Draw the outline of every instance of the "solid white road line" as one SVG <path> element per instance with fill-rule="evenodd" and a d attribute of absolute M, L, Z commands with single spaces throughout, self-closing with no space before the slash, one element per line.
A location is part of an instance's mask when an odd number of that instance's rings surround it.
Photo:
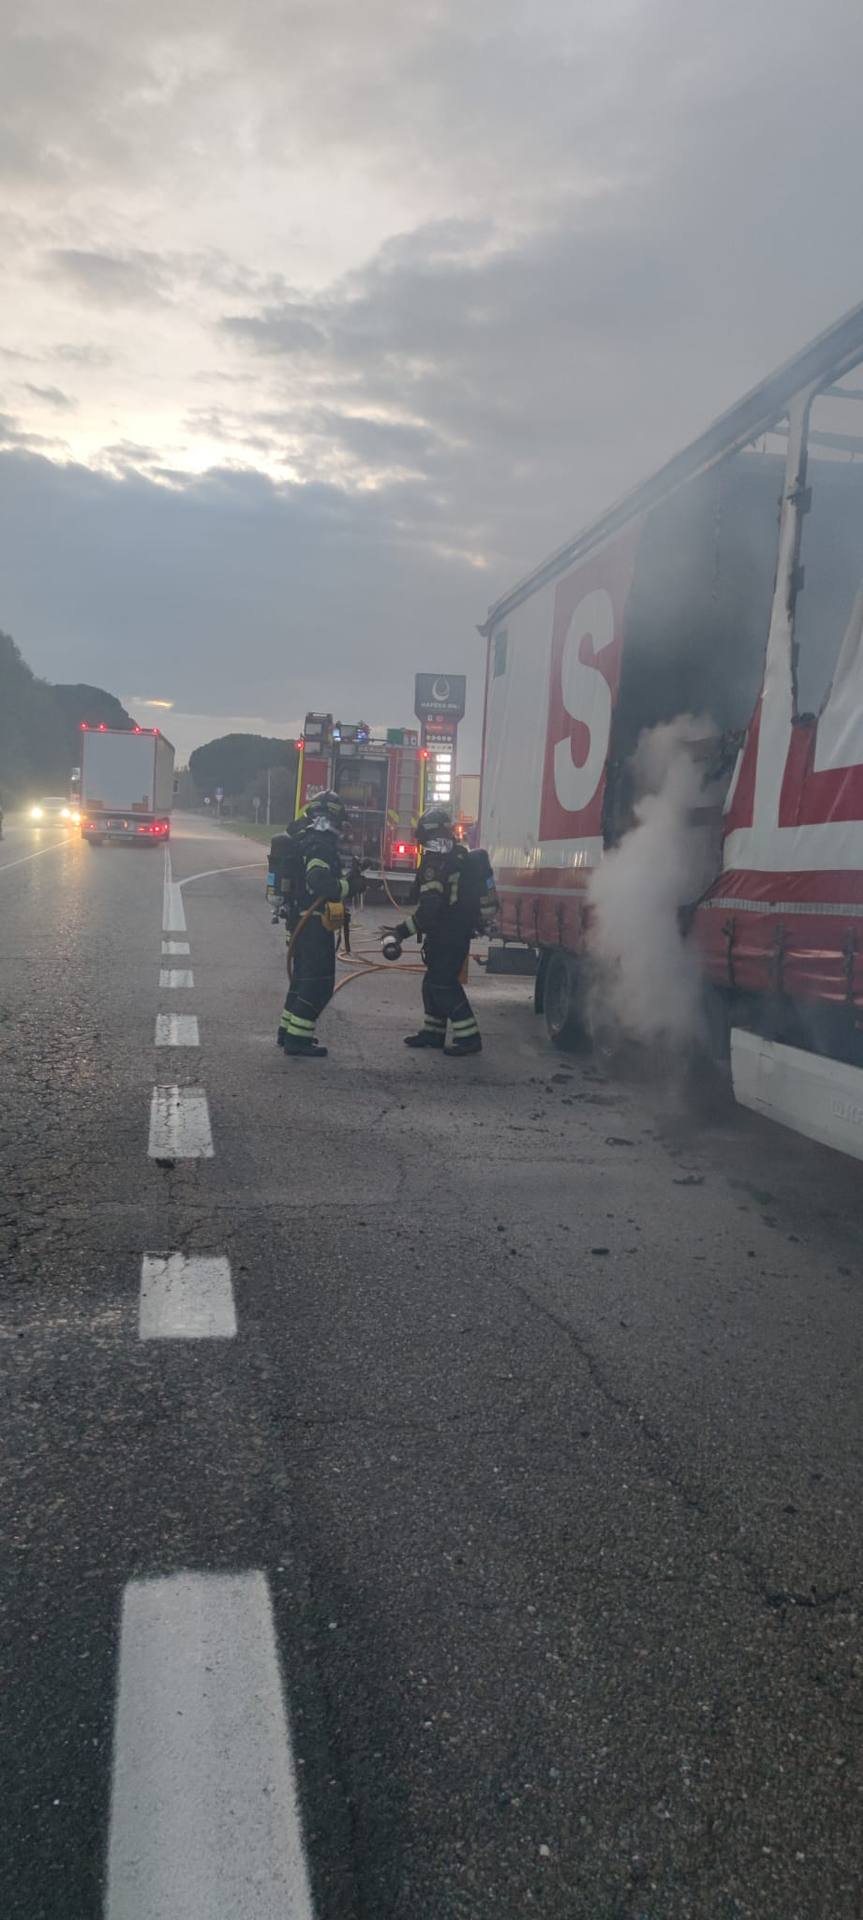
<path fill-rule="evenodd" d="M 183 933 L 187 930 L 180 886 L 173 881 L 170 848 L 166 845 L 164 851 L 165 855 L 163 897 L 163 931 L 167 933 L 174 932 Z"/>
<path fill-rule="evenodd" d="M 206 1092 L 202 1089 L 176 1085 L 154 1086 L 151 1103 L 148 1152 L 150 1157 L 170 1159 L 213 1157 L 214 1152 Z"/>
<path fill-rule="evenodd" d="M 156 1047 L 196 1047 L 200 1045 L 199 1029 L 197 1016 L 179 1014 L 161 1013 L 156 1016 L 155 1043 Z"/>
<path fill-rule="evenodd" d="M 281 1683 L 269 1589 L 263 1572 L 191 1574 L 131 1581 L 124 1591 L 114 1746 L 106 1920 L 314 1920 L 301 1831 L 295 1768 Z"/>
<path fill-rule="evenodd" d="M 189 942 L 163 938 L 161 948 L 162 955 L 189 955 L 191 950 Z"/>
<path fill-rule="evenodd" d="M 194 979 L 193 972 L 189 969 L 160 969 L 159 984 L 160 989 L 191 989 L 194 985 Z"/>
<path fill-rule="evenodd" d="M 182 888 L 194 881 L 227 873 L 240 872 L 267 866 L 267 860 L 258 860 L 254 862 L 242 863 L 235 863 L 231 866 L 199 872 L 187 877 L 178 883 L 178 887 Z"/>
<path fill-rule="evenodd" d="M 142 1340 L 157 1339 L 231 1338 L 236 1334 L 237 1328 L 229 1259 L 219 1256 L 191 1256 L 175 1253 L 167 1255 L 145 1254 L 142 1259 L 139 1322 L 139 1335 Z"/>
<path fill-rule="evenodd" d="M 72 842 L 72 836 L 67 836 L 64 840 L 39 849 L 31 854 L 18 859 L 0 864 L 0 873 L 6 872 L 25 864 Z"/>

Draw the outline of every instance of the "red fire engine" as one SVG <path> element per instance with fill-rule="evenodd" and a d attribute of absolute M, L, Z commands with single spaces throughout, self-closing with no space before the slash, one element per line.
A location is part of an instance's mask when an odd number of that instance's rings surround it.
<path fill-rule="evenodd" d="M 429 754 L 418 745 L 419 734 L 415 728 L 395 728 L 375 739 L 366 723 L 340 723 L 327 714 L 308 714 L 301 742 L 297 795 L 297 812 L 316 791 L 331 787 L 340 793 L 349 811 L 342 843 L 348 858 L 354 857 L 364 871 L 367 897 L 385 899 L 387 886 L 395 899 L 406 899 L 414 880 L 417 862 L 416 821 L 422 807 L 425 769 Z"/>

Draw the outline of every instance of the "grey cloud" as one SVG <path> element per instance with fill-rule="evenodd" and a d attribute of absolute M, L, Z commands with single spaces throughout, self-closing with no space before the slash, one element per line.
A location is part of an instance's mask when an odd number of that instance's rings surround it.
<path fill-rule="evenodd" d="M 241 413 L 215 407 L 205 408 L 192 408 L 184 418 L 184 428 L 192 438 L 202 435 L 221 444 L 241 448 L 246 452 L 277 453 L 283 441 L 271 431 L 260 431 L 261 424 L 268 428 L 281 425 L 279 417 L 261 415 L 254 411 Z"/>
<path fill-rule="evenodd" d="M 436 436 L 429 427 L 409 422 L 371 418 L 360 413 L 350 414 L 326 407 L 308 413 L 301 422 L 303 437 L 316 436 L 323 442 L 343 449 L 356 458 L 361 469 L 368 471 L 402 465 L 427 469 L 434 455 Z"/>
<path fill-rule="evenodd" d="M 292 409 L 228 409 L 215 407 L 191 409 L 183 423 L 190 435 L 204 433 L 211 439 L 247 450 L 282 454 L 306 479 L 321 477 L 327 466 L 338 465 L 342 455 L 348 456 L 356 479 L 367 478 L 373 471 L 404 467 L 427 469 L 434 456 L 435 435 L 424 423 L 371 417 L 359 411 L 350 413 L 324 406 L 303 405 Z"/>
<path fill-rule="evenodd" d="M 363 708 L 371 689 L 391 688 L 384 705 L 393 720 L 410 717 L 413 671 L 437 660 L 445 632 L 448 658 L 464 657 L 477 690 L 481 652 L 473 630 L 484 597 L 468 564 L 439 558 L 413 531 L 411 489 L 352 496 L 332 486 L 275 485 L 259 474 L 217 470 L 197 480 L 174 474 L 163 486 L 132 472 L 120 479 L 71 464 L 64 466 L 24 453 L 0 456 L 0 577 L 3 581 L 3 617 L 37 670 L 60 679 L 72 671 L 109 688 L 128 676 L 129 661 L 146 658 L 153 687 L 185 709 L 199 711 L 203 686 L 214 709 L 235 710 L 238 690 L 255 691 L 254 706 L 283 719 L 333 698 Z M 52 567 L 33 565 L 34 532 L 38 529 L 38 550 L 52 552 Z"/>
<path fill-rule="evenodd" d="M 99 305 L 132 306 L 160 301 L 166 298 L 171 287 L 164 262 L 158 255 L 143 251 L 122 254 L 75 248 L 59 248 L 49 251 L 46 263 L 46 273 L 63 279 L 87 300 Z"/>
<path fill-rule="evenodd" d="M 457 247 L 422 249 L 419 234 L 389 246 L 382 255 L 303 308 L 303 320 L 321 337 L 313 384 L 302 403 L 279 416 L 302 442 L 309 465 L 346 453 L 357 474 L 397 465 L 418 467 L 470 529 L 469 544 L 490 554 L 510 551 L 521 566 L 571 529 L 579 512 L 633 475 L 632 467 L 649 461 L 651 443 L 663 450 L 671 419 L 685 419 L 684 400 L 643 379 L 645 365 L 665 359 L 667 336 L 698 298 L 684 258 L 657 262 L 639 224 L 637 205 L 613 232 L 604 232 L 579 208 L 567 209 L 558 223 L 518 244 Z M 285 361 L 285 388 L 292 387 L 291 354 L 282 352 L 296 315 L 285 305 L 232 321 L 234 330 L 259 352 Z M 592 450 L 589 471 L 576 457 L 585 442 Z"/>
<path fill-rule="evenodd" d="M 0 449 L 40 450 L 45 449 L 57 450 L 58 441 L 51 437 L 30 432 L 13 416 L 6 412 L 0 412 Z"/>
<path fill-rule="evenodd" d="M 545 181 L 547 200 L 530 220 L 434 224 L 391 240 L 372 262 L 314 296 L 292 296 L 230 314 L 229 337 L 273 368 L 287 403 L 312 402 L 307 420 L 328 419 L 334 444 L 347 414 L 367 412 L 422 424 L 426 481 L 462 514 L 491 561 L 509 551 L 513 572 L 528 565 L 686 440 L 734 396 L 860 296 L 859 253 L 847 236 L 862 233 L 858 190 L 863 148 L 856 75 L 863 52 L 863 10 L 852 18 L 839 0 L 827 0 L 827 19 L 768 0 L 762 9 L 663 0 L 627 26 L 627 59 L 620 61 L 620 22 L 610 22 L 602 87 L 589 110 L 573 105 L 567 134 L 555 82 L 547 114 L 533 101 L 528 117 L 536 149 L 531 179 Z M 511 179 L 524 128 L 519 120 L 513 149 L 503 90 L 494 159 L 501 178 Z M 774 156 L 794 148 L 804 127 L 805 158 L 790 187 Z M 547 167 L 559 139 L 570 144 L 569 163 L 551 184 Z M 567 41 L 564 9 L 540 8 L 539 24 L 553 27 Z M 585 112 L 590 115 L 590 167 L 583 173 Z M 815 121 L 808 109 L 817 93 L 831 109 Z M 558 63 L 571 84 L 571 44 Z M 525 56 L 535 77 L 535 49 Z"/>
<path fill-rule="evenodd" d="M 119 468 L 133 467 L 137 468 L 151 466 L 159 462 L 161 457 L 157 450 L 142 444 L 127 440 L 107 445 L 100 450 L 100 458 Z"/>
<path fill-rule="evenodd" d="M 77 405 L 76 399 L 54 386 L 42 386 L 29 382 L 24 382 L 24 390 L 34 398 L 59 410 L 73 410 Z"/>
<path fill-rule="evenodd" d="M 10 19 L 4 30 L 3 60 L 0 64 L 0 171 L 8 177 L 27 176 L 44 177 L 53 182 L 68 174 L 82 115 L 90 138 L 100 123 L 96 107 L 103 89 L 109 85 L 112 69 L 115 80 L 123 63 L 111 57 L 105 44 L 101 47 L 76 30 L 28 31 L 24 25 L 16 30 Z M 104 151 L 104 132 L 99 139 Z"/>
<path fill-rule="evenodd" d="M 153 635 L 194 706 L 202 676 L 219 683 L 226 707 L 280 703 L 301 632 L 321 657 L 313 704 L 367 652 L 382 685 L 404 670 L 406 632 L 423 652 L 439 634 L 467 636 L 492 595 L 683 441 L 741 390 L 860 296 L 863 10 L 844 0 L 707 0 L 574 6 L 564 1 L 472 0 L 470 7 L 398 0 L 327 0 L 305 7 L 222 0 L 133 0 L 122 9 L 72 0 L 66 34 L 31 38 L 0 73 L 0 111 L 16 166 L 32 173 L 14 228 L 3 215 L 4 262 L 50 244 L 55 285 L 39 295 L 67 304 L 69 291 L 129 320 L 123 396 L 105 453 L 115 477 L 23 459 L 14 464 L 5 583 L 16 604 L 0 617 L 49 651 L 57 642 L 111 659 L 117 631 Z M 336 176 L 358 209 L 368 188 L 406 224 L 361 268 L 318 290 L 305 283 L 290 221 L 293 180 L 318 174 L 325 221 Z M 235 246 L 207 247 L 198 230 L 260 168 L 260 218 Z M 176 322 L 184 366 L 197 317 L 202 370 L 177 403 L 136 309 L 161 303 L 159 352 L 169 367 Z M 203 401 L 146 461 L 136 441 L 156 389 L 177 416 L 192 396 Z M 63 556 L 60 585 L 27 572 L 27 555 L 48 525 Z M 192 482 L 178 464 L 212 439 L 225 450 L 220 470 Z M 153 225 L 141 226 L 141 250 L 126 248 L 139 198 L 142 180 Z M 275 484 L 252 469 L 281 463 L 306 484 Z M 174 251 L 144 251 L 159 223 L 162 204 Z M 286 605 L 294 648 L 285 663 L 278 622 Z M 64 355 L 41 370 L 62 387 Z"/>
<path fill-rule="evenodd" d="M 46 258 L 46 272 L 72 284 L 85 298 L 100 305 L 120 306 L 169 301 L 183 287 L 268 301 L 281 297 L 287 292 L 285 280 L 280 274 L 257 272 L 212 250 L 200 252 L 171 250 L 161 253 L 139 249 L 121 251 L 71 247 L 50 249 Z M 85 346 L 65 348 L 65 356 L 90 365 L 105 364 L 101 348 Z"/>
<path fill-rule="evenodd" d="M 54 350 L 55 355 L 65 363 L 95 370 L 104 369 L 113 364 L 114 356 L 105 349 L 94 344 L 69 342 L 59 344 Z"/>
<path fill-rule="evenodd" d="M 261 315 L 248 315 L 226 316 L 220 324 L 224 332 L 252 345 L 263 352 L 278 354 L 312 353 L 323 351 L 327 343 L 327 333 L 321 326 L 314 324 L 298 306 L 285 304 L 265 309 Z"/>

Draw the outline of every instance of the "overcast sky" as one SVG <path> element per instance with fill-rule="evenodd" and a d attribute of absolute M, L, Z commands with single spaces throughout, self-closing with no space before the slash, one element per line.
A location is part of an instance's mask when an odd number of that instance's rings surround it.
<path fill-rule="evenodd" d="M 497 0 L 25 0 L 5 5 L 0 51 L 0 623 L 48 678 L 93 680 L 124 696 L 173 700 L 183 750 L 234 722 L 292 732 L 309 705 L 394 724 L 411 718 L 413 671 L 467 669 L 475 692 L 469 739 L 477 739 L 482 650 L 474 626 L 501 590 L 863 293 L 863 5 L 854 0 Z"/>

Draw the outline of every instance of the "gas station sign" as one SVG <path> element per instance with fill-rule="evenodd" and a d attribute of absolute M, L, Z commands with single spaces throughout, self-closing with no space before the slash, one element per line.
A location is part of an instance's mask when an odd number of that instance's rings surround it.
<path fill-rule="evenodd" d="M 466 701 L 466 675 L 419 673 L 415 677 L 415 714 L 422 723 L 433 717 L 445 718 L 456 724 L 464 717 Z"/>

